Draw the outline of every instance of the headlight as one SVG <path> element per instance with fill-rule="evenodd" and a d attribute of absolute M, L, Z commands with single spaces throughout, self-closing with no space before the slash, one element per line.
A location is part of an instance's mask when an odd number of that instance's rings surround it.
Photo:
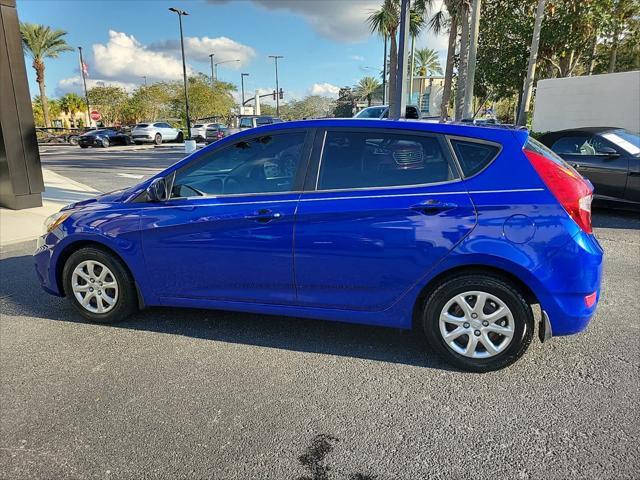
<path fill-rule="evenodd" d="M 51 232 L 65 221 L 73 212 L 73 210 L 68 210 L 55 213 L 46 218 L 43 225 L 43 229 L 42 234 L 44 235 Z"/>

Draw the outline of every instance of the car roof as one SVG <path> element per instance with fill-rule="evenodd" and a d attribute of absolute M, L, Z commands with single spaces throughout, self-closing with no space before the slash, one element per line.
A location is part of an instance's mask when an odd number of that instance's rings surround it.
<path fill-rule="evenodd" d="M 257 127 L 244 132 L 251 134 L 279 130 L 285 130 L 299 128 L 328 128 L 335 127 L 368 128 L 383 128 L 397 130 L 413 130 L 489 140 L 490 141 L 502 142 L 514 139 L 523 146 L 530 134 L 525 128 L 506 125 L 478 125 L 448 122 L 438 123 L 415 119 L 402 119 L 398 120 L 378 119 L 343 118 L 336 119 L 322 119 L 300 120 L 271 124 Z M 225 138 L 237 138 L 233 135 Z"/>

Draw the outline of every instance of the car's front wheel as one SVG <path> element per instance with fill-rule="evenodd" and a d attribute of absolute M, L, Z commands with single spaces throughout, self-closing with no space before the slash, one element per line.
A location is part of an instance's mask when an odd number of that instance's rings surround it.
<path fill-rule="evenodd" d="M 137 296 L 133 280 L 121 261 L 111 254 L 101 249 L 93 247 L 87 247 L 78 250 L 69 256 L 63 268 L 63 281 L 65 294 L 76 309 L 88 320 L 101 323 L 112 323 L 123 319 L 135 312 L 137 305 Z"/>
<path fill-rule="evenodd" d="M 160 145 L 162 142 L 162 138 L 161 134 L 157 133 L 154 138 L 154 144 L 156 145 Z"/>
<path fill-rule="evenodd" d="M 482 274 L 453 277 L 439 285 L 426 301 L 423 312 L 422 323 L 423 330 L 430 346 L 449 362 L 462 369 L 477 372 L 483 372 L 501 369 L 513 363 L 524 354 L 532 340 L 534 324 L 532 310 L 520 291 L 500 277 Z"/>
<path fill-rule="evenodd" d="M 101 143 L 103 148 L 108 148 L 110 145 L 110 143 L 109 139 L 105 138 L 103 138 Z"/>

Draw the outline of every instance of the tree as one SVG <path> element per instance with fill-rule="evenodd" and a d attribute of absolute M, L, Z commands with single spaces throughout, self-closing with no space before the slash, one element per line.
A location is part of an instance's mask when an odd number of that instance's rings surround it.
<path fill-rule="evenodd" d="M 125 90 L 120 87 L 114 86 L 97 86 L 88 90 L 88 97 L 90 104 L 98 110 L 102 117 L 102 124 L 110 126 L 123 121 L 123 113 L 127 105 L 128 96 Z"/>
<path fill-rule="evenodd" d="M 380 93 L 381 84 L 376 78 L 371 76 L 368 76 L 361 79 L 358 84 L 354 87 L 356 98 L 367 101 L 368 106 L 371 106 L 372 99 L 379 96 L 381 92 Z"/>
<path fill-rule="evenodd" d="M 39 86 L 44 122 L 46 127 L 50 127 L 49 109 L 45 89 L 45 58 L 57 58 L 61 53 L 74 50 L 69 46 L 64 38 L 68 32 L 59 29 L 53 30 L 49 26 L 29 23 L 21 23 L 20 27 L 23 49 L 33 60 L 32 65 L 36 73 L 36 80 Z"/>
<path fill-rule="evenodd" d="M 235 102 L 231 93 L 236 90 L 236 86 L 228 82 L 216 81 L 212 89 L 208 76 L 200 74 L 188 78 L 189 102 L 190 115 L 192 120 L 214 117 L 228 117 L 232 108 L 234 107 Z M 184 123 L 186 116 L 184 98 L 184 87 L 183 82 L 177 81 L 170 84 L 171 97 L 169 102 L 172 116 L 181 118 Z"/>
<path fill-rule="evenodd" d="M 354 112 L 355 106 L 355 99 L 351 87 L 347 86 L 340 88 L 336 105 L 333 112 L 335 117 L 340 118 L 345 118 L 352 117 Z"/>
<path fill-rule="evenodd" d="M 448 21 L 449 27 L 449 31 L 445 77 L 443 88 L 440 118 L 445 121 L 449 116 L 448 112 L 451 95 L 456 44 L 457 37 L 459 4 L 461 0 L 444 0 L 443 4 L 446 8 L 448 15 L 442 9 L 434 14 L 429 23 L 430 26 L 436 34 L 440 33 L 445 27 Z"/>
<path fill-rule="evenodd" d="M 390 62 L 388 87 L 389 91 L 388 102 L 391 111 L 396 101 L 395 97 L 397 64 L 397 32 L 399 25 L 399 0 L 384 0 L 380 9 L 372 13 L 368 18 L 368 20 L 372 33 L 377 33 L 382 36 L 388 36 L 390 40 Z M 337 114 L 335 116 L 344 116 Z"/>
<path fill-rule="evenodd" d="M 78 95 L 74 93 L 69 93 L 60 98 L 60 106 L 63 112 L 70 116 L 71 122 L 71 127 L 77 127 L 75 117 L 77 113 L 86 110 L 86 104 L 84 100 Z"/>
<path fill-rule="evenodd" d="M 282 119 L 289 120 L 320 118 L 331 116 L 336 105 L 336 101 L 327 97 L 315 95 L 310 95 L 300 100 L 296 100 L 280 105 L 280 115 Z M 266 114 L 268 109 L 262 113 Z"/>
<path fill-rule="evenodd" d="M 470 7 L 469 0 L 461 0 L 459 7 L 460 15 L 459 20 L 461 24 L 460 51 L 460 57 L 458 67 L 457 89 L 455 107 L 455 120 L 462 120 L 465 95 L 465 90 L 467 79 L 469 44 L 469 17 Z"/>
<path fill-rule="evenodd" d="M 442 68 L 437 51 L 434 49 L 426 48 L 416 49 L 416 63 L 419 76 L 425 76 L 442 75 Z"/>
<path fill-rule="evenodd" d="M 529 105 L 531 98 L 536 67 L 541 28 L 544 15 L 545 0 L 538 0 L 536 15 L 533 32 L 526 78 L 524 84 L 521 104 L 517 121 L 518 125 L 526 125 L 528 118 Z"/>

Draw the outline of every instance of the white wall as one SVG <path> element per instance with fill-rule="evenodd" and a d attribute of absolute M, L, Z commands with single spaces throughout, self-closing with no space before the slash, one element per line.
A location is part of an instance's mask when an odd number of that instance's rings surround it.
<path fill-rule="evenodd" d="M 578 127 L 597 126 L 621 127 L 634 132 L 640 132 L 640 71 L 541 80 L 537 83 L 532 130 L 538 132 L 554 131 Z"/>

